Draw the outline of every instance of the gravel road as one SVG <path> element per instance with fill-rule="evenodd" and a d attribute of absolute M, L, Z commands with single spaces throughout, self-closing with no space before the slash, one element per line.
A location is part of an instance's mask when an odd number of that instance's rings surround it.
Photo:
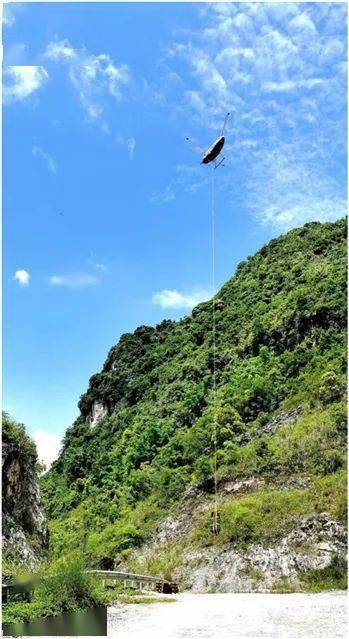
<path fill-rule="evenodd" d="M 183 594 L 175 596 L 176 601 L 171 603 L 134 604 L 116 606 L 109 608 L 108 623 L 108 639 L 243 639 L 247 638 L 260 639 L 343 639 L 346 635 L 347 603 L 346 593 L 337 591 L 317 594 L 233 594 Z"/>

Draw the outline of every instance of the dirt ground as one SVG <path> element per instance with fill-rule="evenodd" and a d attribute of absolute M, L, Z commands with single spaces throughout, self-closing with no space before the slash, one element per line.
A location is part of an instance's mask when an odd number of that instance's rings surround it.
<path fill-rule="evenodd" d="M 243 639 L 247 638 L 260 639 L 341 639 L 346 636 L 347 624 L 347 593 L 337 591 L 317 594 L 192 594 L 186 593 L 174 596 L 175 601 L 171 603 L 133 604 L 110 607 L 108 615 L 108 639 Z"/>

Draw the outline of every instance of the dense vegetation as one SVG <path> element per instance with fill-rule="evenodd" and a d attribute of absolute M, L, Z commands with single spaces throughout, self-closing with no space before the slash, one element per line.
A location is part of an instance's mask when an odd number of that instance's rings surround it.
<path fill-rule="evenodd" d="M 25 425 L 17 422 L 6 412 L 2 412 L 2 443 L 16 445 L 24 453 L 32 457 L 36 462 L 37 458 L 37 453 L 35 443 L 29 436 L 26 431 Z"/>
<path fill-rule="evenodd" d="M 103 595 L 99 586 L 84 570 L 83 560 L 76 558 L 70 561 L 65 560 L 56 562 L 50 565 L 46 563 L 35 576 L 35 587 L 29 599 L 25 589 L 20 593 L 11 594 L 7 602 L 3 604 L 3 623 L 11 623 L 19 621 L 31 621 L 39 617 L 55 616 L 64 612 L 73 612 L 86 609 L 99 603 Z M 33 576 L 23 574 L 19 577 L 18 584 L 29 585 Z"/>
<path fill-rule="evenodd" d="M 217 326 L 218 440 L 219 481 L 253 475 L 268 478 L 269 484 L 281 478 L 307 476 L 310 482 L 307 491 L 285 488 L 271 488 L 224 505 L 222 512 L 222 540 L 248 544 L 255 539 L 275 538 L 290 528 L 298 517 L 328 510 L 339 520 L 345 521 L 345 456 L 346 416 L 345 404 L 346 334 L 346 222 L 342 220 L 333 224 L 310 223 L 273 241 L 238 266 L 235 276 L 224 285 L 214 299 Z M 170 510 L 191 484 L 200 484 L 209 494 L 212 489 L 213 394 L 212 301 L 196 306 L 190 316 L 178 322 L 165 321 L 154 328 L 144 326 L 123 337 L 110 351 L 102 371 L 91 378 L 88 390 L 79 403 L 81 415 L 66 433 L 62 453 L 43 480 L 43 492 L 50 523 L 53 555 L 68 555 L 81 546 L 89 565 L 110 567 L 127 558 L 131 548 L 141 544 L 151 533 L 156 522 Z M 276 415 L 299 407 L 300 418 L 269 433 L 267 426 Z M 210 524 L 203 518 L 191 542 L 205 545 L 213 542 L 206 533 Z M 95 426 L 90 426 L 94 402 L 101 403 L 108 414 Z"/>
<path fill-rule="evenodd" d="M 10 542 L 12 537 L 24 537 L 29 547 L 36 552 L 36 559 L 42 562 L 40 569 L 30 561 L 33 557 L 29 554 L 26 562 L 20 554 L 14 538 L 14 545 L 4 543 L 2 558 L 2 576 L 5 583 L 17 582 L 18 588 L 10 593 L 3 603 L 2 610 L 2 623 L 10 623 L 20 621 L 30 621 L 36 618 L 57 615 L 62 612 L 71 612 L 88 608 L 104 600 L 106 595 L 98 584 L 85 572 L 83 558 L 77 557 L 55 561 L 50 561 L 41 545 L 35 537 L 35 531 L 31 520 L 37 515 L 44 516 L 36 511 L 37 504 L 38 473 L 43 469 L 37 460 L 37 450 L 34 442 L 28 434 L 25 425 L 17 422 L 8 413 L 2 413 L 3 477 L 2 511 L 3 515 L 3 543 L 6 536 Z M 35 501 L 31 503 L 29 496 L 34 493 Z"/>

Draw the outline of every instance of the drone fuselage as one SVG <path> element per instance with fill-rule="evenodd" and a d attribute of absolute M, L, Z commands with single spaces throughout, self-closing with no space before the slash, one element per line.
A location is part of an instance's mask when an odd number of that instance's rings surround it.
<path fill-rule="evenodd" d="M 224 136 L 220 136 L 205 153 L 203 158 L 202 161 L 203 164 L 207 164 L 213 161 L 217 158 L 223 147 L 225 142 L 225 138 Z"/>

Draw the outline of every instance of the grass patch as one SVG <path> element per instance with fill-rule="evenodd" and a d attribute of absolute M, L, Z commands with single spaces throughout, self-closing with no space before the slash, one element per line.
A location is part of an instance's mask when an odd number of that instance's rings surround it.
<path fill-rule="evenodd" d="M 295 585 L 289 582 L 289 580 L 285 577 L 284 577 L 280 579 L 271 587 L 271 592 L 275 594 L 285 594 L 297 592 L 297 589 Z"/>
<path fill-rule="evenodd" d="M 336 555 L 332 557 L 331 563 L 327 567 L 320 569 L 314 569 L 300 575 L 300 579 L 304 588 L 308 592 L 320 592 L 326 590 L 343 590 L 347 589 L 347 562 L 344 557 Z"/>
<path fill-rule="evenodd" d="M 253 569 L 250 565 L 249 567 L 248 565 L 238 570 L 238 574 L 243 577 L 247 577 L 255 581 L 262 581 L 264 578 L 263 572 L 257 569 Z"/>
<path fill-rule="evenodd" d="M 155 597 L 147 596 L 137 596 L 121 595 L 118 600 L 120 603 L 131 604 L 142 604 L 165 603 L 172 603 L 176 601 L 176 599 L 164 599 Z"/>
<path fill-rule="evenodd" d="M 21 621 L 30 621 L 39 617 L 54 616 L 64 612 L 70 612 L 87 609 L 101 602 L 101 589 L 94 578 L 86 574 L 81 560 L 77 559 L 73 562 L 61 562 L 44 567 L 38 577 L 38 583 L 34 589 L 31 601 L 18 601 L 17 595 L 3 604 L 3 623 L 13 623 Z"/>
<path fill-rule="evenodd" d="M 149 574 L 169 581 L 173 581 L 173 574 L 176 568 L 181 565 L 184 548 L 184 542 L 175 542 L 171 544 L 167 543 L 161 546 L 157 546 L 151 554 L 142 558 L 136 557 L 128 561 L 127 566 L 128 570 L 137 574 Z"/>
<path fill-rule="evenodd" d="M 323 478 L 316 478 L 308 490 L 292 489 L 279 490 L 272 488 L 248 495 L 237 496 L 220 504 L 219 509 L 221 521 L 221 534 L 213 538 L 211 532 L 210 512 L 206 511 L 198 521 L 198 525 L 191 536 L 191 542 L 196 547 L 202 547 L 232 543 L 239 547 L 244 548 L 254 543 L 272 543 L 292 530 L 302 518 L 315 516 L 322 512 L 326 512 L 340 520 L 344 519 L 346 511 L 346 500 L 344 488 L 346 480 L 343 471 Z"/>

